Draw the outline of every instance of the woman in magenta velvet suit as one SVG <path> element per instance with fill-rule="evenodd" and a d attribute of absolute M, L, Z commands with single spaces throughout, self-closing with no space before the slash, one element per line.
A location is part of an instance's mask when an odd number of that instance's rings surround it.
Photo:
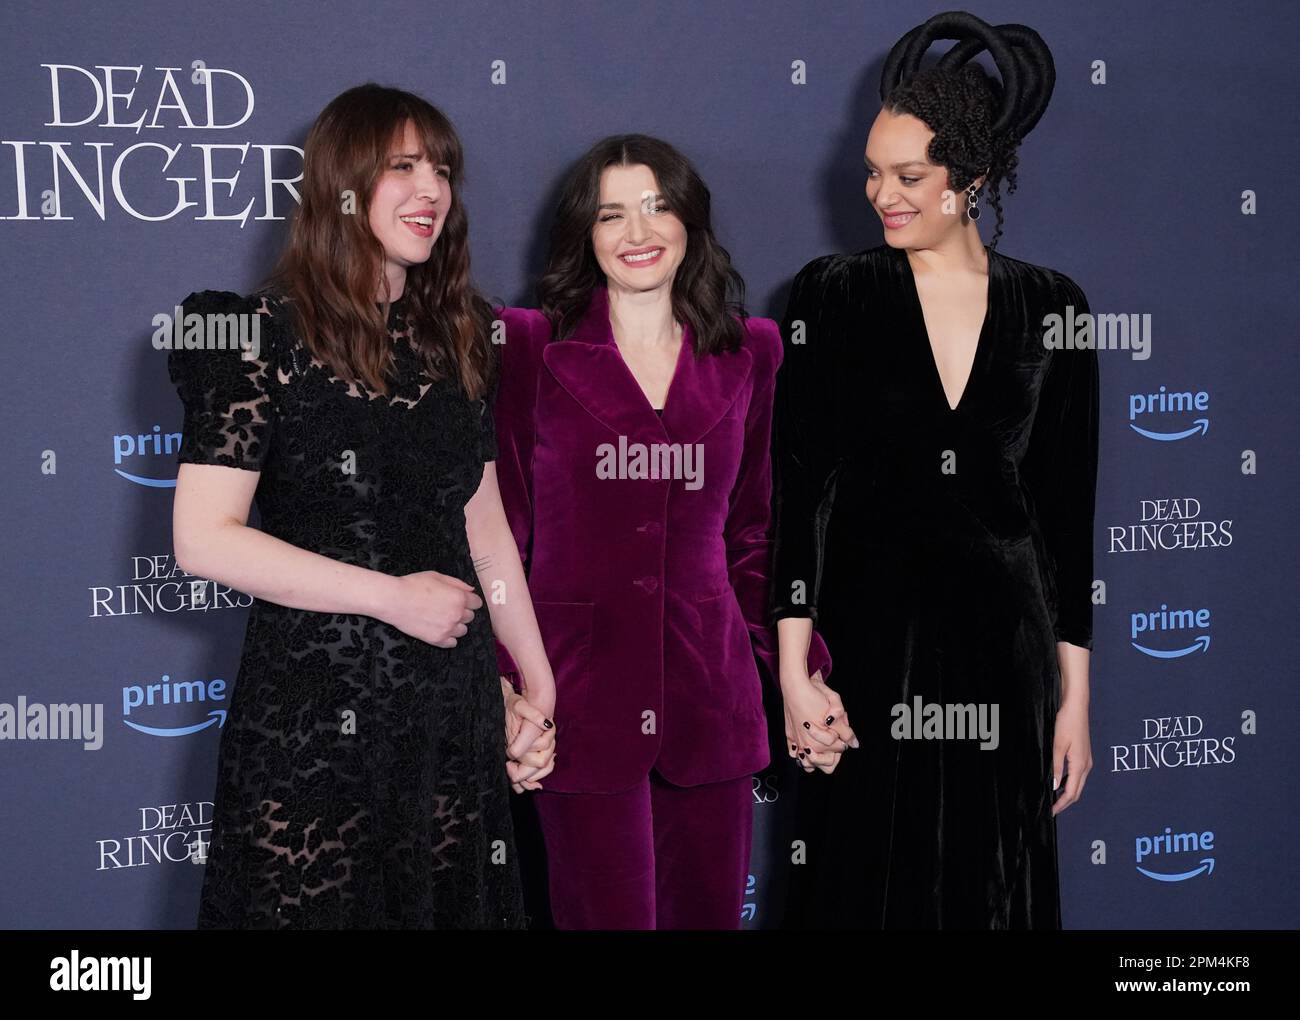
<path fill-rule="evenodd" d="M 560 928 L 737 928 L 746 881 L 752 820 L 751 775 L 770 762 L 757 656 L 776 678 L 776 635 L 766 620 L 772 550 L 770 436 L 775 372 L 783 355 L 778 328 L 770 319 L 747 318 L 727 294 L 744 286 L 710 230 L 708 190 L 685 158 L 668 144 L 639 134 L 604 139 L 578 163 L 566 185 L 552 232 L 549 267 L 538 288 L 542 310 L 504 308 L 505 339 L 496 415 L 501 495 L 528 574 L 528 585 L 556 685 L 555 719 L 563 749 L 536 800 L 547 851 L 553 916 Z M 824 645 L 814 636 L 807 669 L 827 674 L 830 664 Z M 526 687 L 506 648 L 500 647 L 502 673 Z"/>

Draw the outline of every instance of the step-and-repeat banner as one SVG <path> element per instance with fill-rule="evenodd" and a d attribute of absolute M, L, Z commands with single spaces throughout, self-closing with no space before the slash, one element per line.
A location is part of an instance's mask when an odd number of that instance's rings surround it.
<path fill-rule="evenodd" d="M 322 106 L 347 87 L 370 80 L 418 91 L 451 116 L 466 146 L 475 279 L 496 300 L 529 305 L 562 172 L 598 137 L 635 130 L 666 138 L 693 159 L 713 192 L 717 232 L 748 282 L 750 311 L 779 319 L 793 274 L 813 256 L 880 244 L 880 228 L 863 195 L 862 145 L 879 105 L 880 68 L 894 40 L 947 5 L 882 2 L 468 3 L 376 2 L 8 3 L 0 17 L 0 300 L 5 386 L 4 494 L 0 738 L 0 927 L 192 927 L 210 826 L 217 742 L 234 686 L 249 595 L 182 572 L 172 555 L 171 514 L 182 415 L 152 323 L 194 289 L 252 290 L 270 268 L 296 204 L 304 133 Z M 1000 252 L 1067 273 L 1132 342 L 1100 353 L 1102 404 L 1092 699 L 1093 770 L 1082 801 L 1059 817 L 1063 923 L 1082 928 L 1295 926 L 1300 908 L 1294 869 L 1297 672 L 1289 642 L 1296 629 L 1296 185 L 1300 148 L 1290 122 L 1300 18 L 1291 3 L 988 3 L 972 10 L 990 24 L 1030 23 L 1054 52 L 1057 88 L 1044 118 L 1021 148 L 1018 191 L 1008 198 Z M 787 762 L 754 779 L 755 844 L 743 924 L 759 928 L 777 924 L 791 860 L 789 822 L 794 777 Z"/>

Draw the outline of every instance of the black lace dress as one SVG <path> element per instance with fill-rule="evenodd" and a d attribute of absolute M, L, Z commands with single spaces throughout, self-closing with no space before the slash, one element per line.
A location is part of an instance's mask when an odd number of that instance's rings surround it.
<path fill-rule="evenodd" d="M 220 742 L 213 826 L 201 896 L 199 928 L 515 928 L 524 922 L 504 760 L 504 717 L 494 642 L 485 606 L 454 649 L 435 648 L 371 617 L 302 611 L 258 599 L 250 611 L 237 681 Z M 481 593 L 471 561 L 463 510 L 496 452 L 492 413 L 486 401 L 467 399 L 452 377 L 433 382 L 422 370 L 402 301 L 392 304 L 389 322 L 396 372 L 387 397 L 333 377 L 298 341 L 287 309 L 276 296 L 204 291 L 185 299 L 186 314 L 259 313 L 260 353 L 248 360 L 238 351 L 172 351 L 168 369 L 186 408 L 180 461 L 261 471 L 255 496 L 263 532 L 336 560 L 395 575 L 432 569 L 461 579 Z"/>

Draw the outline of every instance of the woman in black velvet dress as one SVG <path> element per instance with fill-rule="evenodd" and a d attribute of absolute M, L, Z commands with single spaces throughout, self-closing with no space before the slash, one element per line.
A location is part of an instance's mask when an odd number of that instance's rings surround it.
<path fill-rule="evenodd" d="M 1045 341 L 1045 315 L 1087 314 L 1085 295 L 1065 274 L 1011 258 L 981 244 L 976 225 L 979 189 L 994 191 L 1004 177 L 1014 185 L 1015 145 L 1041 116 L 1052 88 L 1051 58 L 1038 35 L 1016 25 L 992 29 L 970 15 L 942 15 L 904 37 L 886 64 L 882 110 L 868 137 L 866 194 L 886 227 L 886 244 L 854 255 L 816 258 L 797 274 L 784 324 L 786 351 L 776 395 L 776 603 L 787 714 L 817 741 L 800 777 L 795 838 L 803 841 L 804 861 L 793 866 L 786 923 L 812 927 L 1059 928 L 1055 814 L 1077 798 L 1091 764 L 1087 720 L 1098 393 L 1096 350 L 1053 347 Z M 834 691 L 799 670 L 812 619 L 836 660 Z M 968 706 L 980 734 L 923 727 L 929 705 Z M 933 38 L 964 39 L 936 69 L 917 73 L 920 57 Z M 960 66 L 985 44 L 995 53 L 1005 91 L 975 65 Z M 843 743 L 850 719 L 859 747 Z"/>

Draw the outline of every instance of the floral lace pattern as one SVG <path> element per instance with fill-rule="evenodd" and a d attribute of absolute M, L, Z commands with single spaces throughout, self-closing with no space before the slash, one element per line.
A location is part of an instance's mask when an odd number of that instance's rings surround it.
<path fill-rule="evenodd" d="M 493 635 L 485 608 L 453 649 L 434 648 L 372 617 L 309 612 L 258 600 L 250 611 L 238 676 L 220 741 L 214 820 L 200 903 L 200 928 L 517 928 L 525 923 L 513 838 L 503 743 L 504 720 Z M 468 547 L 463 510 L 497 450 L 489 400 L 469 400 L 454 377 L 432 380 L 423 370 L 403 301 L 392 303 L 389 318 L 395 368 L 387 396 L 337 378 L 300 343 L 284 300 L 275 295 L 205 291 L 186 298 L 185 313 L 260 315 L 257 357 L 235 350 L 173 350 L 168 369 L 186 408 L 180 461 L 260 471 L 256 499 L 263 532 L 330 558 L 394 575 L 434 569 L 479 588 Z"/>

